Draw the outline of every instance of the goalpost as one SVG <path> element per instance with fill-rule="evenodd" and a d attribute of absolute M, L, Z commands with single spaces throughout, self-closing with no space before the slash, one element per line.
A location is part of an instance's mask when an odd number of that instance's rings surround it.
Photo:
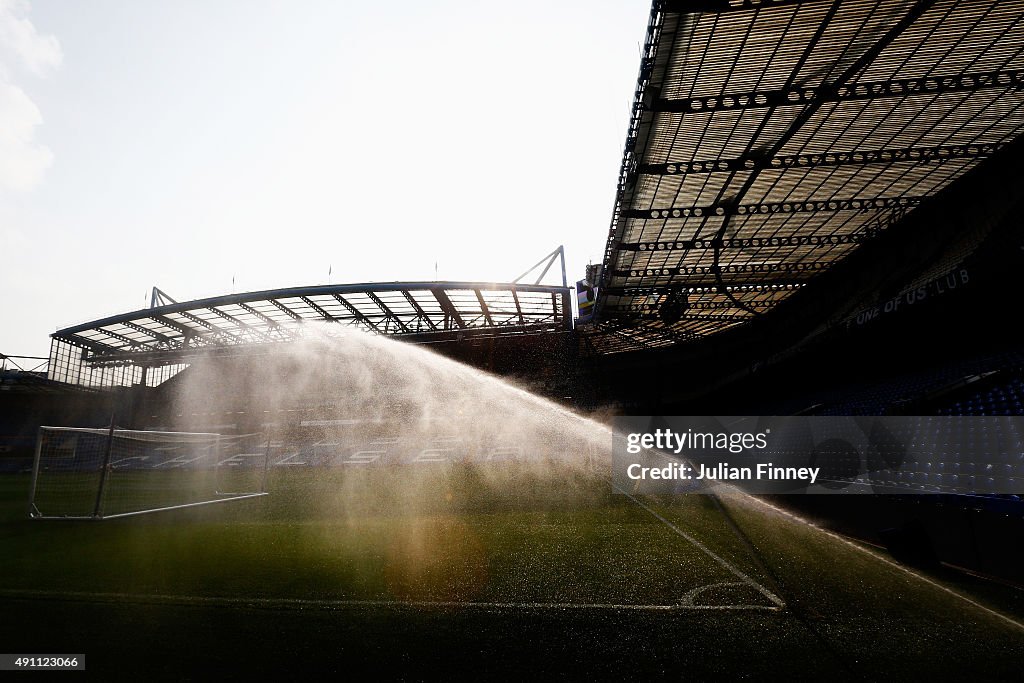
<path fill-rule="evenodd" d="M 44 427 L 39 428 L 30 489 L 29 516 L 36 519 L 107 519 L 255 497 L 266 495 L 266 479 L 269 462 L 269 441 L 261 434 L 231 436 L 209 433 L 144 431 L 107 428 Z"/>

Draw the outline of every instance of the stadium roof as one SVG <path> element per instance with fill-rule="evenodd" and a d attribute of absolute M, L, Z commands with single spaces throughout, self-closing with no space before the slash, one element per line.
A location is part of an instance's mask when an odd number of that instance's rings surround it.
<path fill-rule="evenodd" d="M 891 229 L 907 214 L 1024 131 L 1024 0 L 740 0 L 655 2 L 652 9 L 606 251 L 591 347 L 601 353 L 668 345 L 712 334 L 761 316 L 864 243 Z"/>
<path fill-rule="evenodd" d="M 229 295 L 178 303 L 154 288 L 153 307 L 61 329 L 51 335 L 54 342 L 80 350 L 62 381 L 80 382 L 71 377 L 79 360 L 90 366 L 128 364 L 147 366 L 186 362 L 185 357 L 210 350 L 289 341 L 299 334 L 303 323 L 318 321 L 341 324 L 421 342 L 455 340 L 472 336 L 495 337 L 561 331 L 573 328 L 569 288 L 539 285 L 449 282 L 324 285 L 271 290 Z M 51 352 L 51 374 L 68 364 Z"/>

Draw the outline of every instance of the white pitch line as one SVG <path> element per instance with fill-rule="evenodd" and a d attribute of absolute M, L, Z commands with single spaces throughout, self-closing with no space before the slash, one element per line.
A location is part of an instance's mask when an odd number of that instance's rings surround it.
<path fill-rule="evenodd" d="M 377 600 L 343 600 L 280 598 L 240 598 L 220 596 L 189 596 L 71 591 L 0 589 L 0 598 L 22 599 L 31 598 L 109 602 L 155 603 L 173 605 L 189 605 L 193 604 L 217 606 L 275 608 L 287 609 L 292 608 L 315 607 L 323 609 L 352 607 L 516 609 L 647 611 L 671 612 L 676 611 L 720 611 L 724 610 L 761 611 L 779 611 L 779 607 L 764 605 L 699 605 L 678 604 L 668 605 L 650 605 L 599 603 L 516 602 L 430 601 Z"/>
<path fill-rule="evenodd" d="M 868 555 L 881 562 L 905 573 L 927 584 L 959 599 L 989 614 L 1007 622 L 1020 630 L 1024 630 L 1024 624 L 1010 617 L 980 603 L 952 589 L 945 586 L 930 578 L 879 554 L 827 529 L 821 527 L 799 516 L 777 507 L 754 496 L 747 494 L 748 498 L 780 514 L 814 529 L 859 551 Z"/>
<path fill-rule="evenodd" d="M 695 606 L 694 600 L 701 594 L 709 590 L 720 588 L 727 588 L 744 587 L 748 584 L 742 583 L 728 582 L 709 584 L 697 587 L 687 592 L 679 602 L 680 605 Z"/>
<path fill-rule="evenodd" d="M 632 501 L 664 524 L 678 535 L 696 547 L 714 560 L 721 566 L 737 577 L 744 583 L 753 588 L 767 598 L 778 609 L 785 608 L 785 602 L 779 597 L 720 556 L 715 553 L 697 539 L 687 533 L 626 491 L 613 484 L 613 487 Z"/>

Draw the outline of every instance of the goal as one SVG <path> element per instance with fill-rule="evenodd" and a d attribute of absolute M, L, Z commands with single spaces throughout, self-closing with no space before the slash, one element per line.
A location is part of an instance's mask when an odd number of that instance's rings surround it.
<path fill-rule="evenodd" d="M 266 495 L 269 443 L 261 434 L 231 436 L 209 433 L 169 432 L 44 426 L 38 431 L 29 503 L 29 516 L 38 519 L 107 519 Z"/>

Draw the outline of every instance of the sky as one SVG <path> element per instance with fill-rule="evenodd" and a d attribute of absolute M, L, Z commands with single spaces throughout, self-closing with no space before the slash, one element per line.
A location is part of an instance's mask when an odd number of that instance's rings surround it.
<path fill-rule="evenodd" d="M 602 261 L 650 4 L 648 0 L 547 0 L 506 3 L 455 1 L 370 3 L 317 0 L 90 0 L 0 0 L 0 353 L 46 356 L 50 333 L 63 327 L 145 307 L 153 285 L 179 300 L 269 288 L 334 283 L 441 280 L 510 281 L 560 244 L 565 245 L 569 280 L 583 278 L 586 263 Z"/>

